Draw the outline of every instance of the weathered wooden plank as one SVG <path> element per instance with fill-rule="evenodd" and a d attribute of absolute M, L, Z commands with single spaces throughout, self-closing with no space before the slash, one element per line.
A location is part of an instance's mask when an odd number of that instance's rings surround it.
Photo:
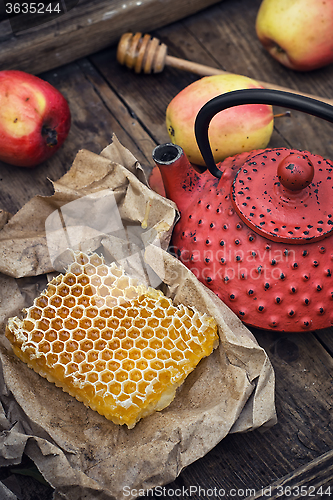
<path fill-rule="evenodd" d="M 304 498 L 304 497 L 317 499 L 329 498 L 333 493 L 333 470 L 332 466 L 333 460 L 333 450 L 324 454 L 282 478 L 272 484 L 262 488 L 257 494 L 248 497 L 246 500 L 254 500 L 262 498 L 273 500 L 283 497 L 291 497 L 295 499 Z"/>
<path fill-rule="evenodd" d="M 274 367 L 276 378 L 276 404 L 278 420 L 276 425 L 262 432 L 258 430 L 244 434 L 230 434 L 203 458 L 187 467 L 177 479 L 167 487 L 171 489 L 196 486 L 198 490 L 193 492 L 192 499 L 201 500 L 204 496 L 199 492 L 199 486 L 205 491 L 215 488 L 222 493 L 216 498 L 230 497 L 231 492 L 235 498 L 244 498 L 253 494 L 254 489 L 257 495 L 265 488 L 278 482 L 280 478 L 292 477 L 293 472 L 318 459 L 318 468 L 313 469 L 313 474 L 320 471 L 320 478 L 326 486 L 331 477 L 330 460 L 333 447 L 333 435 L 331 431 L 333 424 L 332 406 L 333 394 L 333 359 L 311 333 L 299 334 L 281 334 L 257 330 L 253 330 L 258 342 L 266 350 Z M 295 487 L 299 478 L 312 480 L 311 465 L 296 477 Z M 320 456 L 326 453 L 325 460 L 320 461 Z M 242 492 L 237 496 L 236 491 Z M 152 498 L 157 499 L 158 495 Z"/>
<path fill-rule="evenodd" d="M 332 418 L 330 414 L 332 397 L 332 360 L 311 334 L 305 336 L 278 336 L 258 332 L 258 338 L 264 337 L 263 344 L 267 350 L 274 349 L 270 353 L 277 377 L 277 404 L 279 420 L 278 425 L 262 434 L 258 431 L 242 436 L 229 436 L 205 457 L 187 468 L 174 483 L 168 485 L 170 490 L 183 487 L 188 488 L 192 485 L 207 489 L 216 487 L 227 492 L 234 488 L 243 489 L 254 488 L 258 491 L 266 485 L 312 459 L 318 454 L 333 446 L 332 438 L 326 430 L 332 426 Z M 166 137 L 164 121 L 165 108 L 172 97 L 182 88 L 199 77 L 182 73 L 167 67 L 162 75 L 133 75 L 125 68 L 118 68 L 113 50 L 106 50 L 91 58 L 111 86 L 115 87 L 123 100 L 128 103 L 144 126 L 152 131 L 155 141 L 164 142 Z M 308 142 L 326 156 L 331 150 L 329 141 L 330 127 L 293 111 L 291 118 L 276 119 L 276 126 L 271 142 L 271 146 L 307 147 Z M 213 46 L 207 51 L 198 41 L 195 35 L 205 23 L 201 15 L 199 24 L 193 18 L 162 29 L 154 33 L 170 47 L 169 51 L 176 56 L 190 58 L 194 47 L 198 62 L 213 64 Z M 243 69 L 247 58 L 241 54 L 238 58 L 239 67 Z M 222 7 L 224 19 L 232 2 L 226 2 Z M 224 26 L 223 34 L 234 22 L 230 18 Z M 214 19 L 219 23 L 218 9 L 214 6 Z M 202 499 L 199 490 L 191 496 L 195 499 Z M 194 23 L 193 32 L 188 33 L 188 22 Z M 313 130 L 318 130 L 320 145 Z M 185 43 L 178 43 L 177 35 Z M 231 65 L 228 69 L 235 70 Z"/>
<path fill-rule="evenodd" d="M 244 0 L 236 0 L 232 2 L 227 0 L 204 11 L 198 16 L 193 16 L 158 30 L 153 33 L 168 46 L 168 54 L 191 60 L 255 78 L 272 82 L 310 93 L 315 88 L 317 93 L 330 98 L 333 93 L 333 66 L 305 75 L 288 70 L 272 59 L 263 49 L 254 32 L 255 15 L 260 4 L 257 0 L 244 5 Z M 120 67 L 116 60 L 116 48 L 109 48 L 95 55 L 91 58 L 111 86 L 117 88 L 122 98 L 128 103 L 145 127 L 154 131 L 154 139 L 159 142 L 165 141 L 165 109 L 172 98 L 183 88 L 200 77 L 168 67 L 159 75 L 137 75 L 126 68 Z M 275 129 L 269 145 L 274 148 L 284 146 L 305 149 L 328 158 L 333 158 L 333 153 L 331 141 L 332 125 L 321 120 L 293 110 L 290 117 L 275 119 Z M 246 10 L 246 16 L 238 16 L 241 9 Z M 283 108 L 275 108 L 276 113 L 287 110 Z"/>
<path fill-rule="evenodd" d="M 120 66 L 116 60 L 116 48 L 108 48 L 89 58 L 101 73 L 108 83 L 127 104 L 143 126 L 152 134 L 153 140 L 157 143 L 170 142 L 165 123 L 165 113 L 167 106 L 174 96 L 184 88 L 199 78 L 198 76 L 182 72 L 173 68 L 165 68 L 164 73 L 147 75 L 143 74 L 135 74 L 125 67 Z M 276 127 L 271 138 L 270 147 L 282 146 L 289 147 L 290 145 Z M 165 30 L 160 38 L 164 43 L 173 38 L 173 31 L 183 29 L 185 37 L 187 31 L 179 22 L 176 30 L 175 25 Z M 191 47 L 195 46 L 198 51 L 204 51 L 193 35 L 188 34 L 188 39 Z M 288 118 L 276 119 L 277 126 L 279 121 L 288 120 Z M 206 54 L 206 61 L 210 57 L 213 62 L 212 55 Z M 171 31 L 168 36 L 164 33 Z"/>
<path fill-rule="evenodd" d="M 15 34 L 11 30 L 8 20 L 0 22 L 0 70 L 7 69 L 18 69 L 37 74 L 71 62 L 117 42 L 124 31 L 147 31 L 166 25 L 209 6 L 221 0 L 144 0 L 137 2 L 118 0 L 113 0 L 111 4 L 109 0 L 81 0 L 77 6 L 59 18 Z"/>
<path fill-rule="evenodd" d="M 315 332 L 315 334 L 318 339 L 330 354 L 333 358 L 333 327 L 325 329 Z"/>
<path fill-rule="evenodd" d="M 270 357 L 276 373 L 276 403 L 278 418 L 277 425 L 263 432 L 257 431 L 240 435 L 229 435 L 207 455 L 185 469 L 170 488 L 197 486 L 191 497 L 197 500 L 204 498 L 199 489 L 221 488 L 227 493 L 238 488 L 243 492 L 238 498 L 244 498 L 246 490 L 253 487 L 259 495 L 262 488 L 274 484 L 299 485 L 317 475 L 324 484 L 331 479 L 329 468 L 333 446 L 332 385 L 332 330 L 328 329 L 320 332 L 299 334 L 283 334 L 255 331 L 255 335 Z M 135 75 L 125 68 L 119 67 L 115 59 L 115 47 L 110 47 L 89 58 L 42 75 L 63 92 L 70 102 L 73 118 L 71 135 L 57 156 L 34 171 L 1 165 L 0 201 L 5 200 L 5 208 L 15 211 L 34 194 L 48 194 L 50 189 L 47 177 L 58 178 L 68 169 L 78 149 L 84 147 L 98 153 L 109 141 L 113 131 L 123 143 L 143 164 L 150 164 L 150 151 L 156 142 L 165 142 L 168 138 L 164 122 L 165 108 L 174 95 L 199 77 L 170 68 L 158 75 Z M 253 23 L 260 0 L 226 0 L 201 13 L 158 30 L 153 33 L 166 42 L 172 55 L 187 58 L 257 78 L 329 96 L 333 95 L 332 67 L 307 74 L 298 74 L 280 66 L 263 51 L 253 31 Z M 276 119 L 276 127 L 271 142 L 272 146 L 288 145 L 305 148 L 332 158 L 331 126 L 293 111 L 291 118 Z"/>
<path fill-rule="evenodd" d="M 122 101 L 125 102 L 134 115 L 151 135 L 156 143 L 164 142 L 169 140 L 165 123 L 165 110 L 168 103 L 177 92 L 182 80 L 183 75 L 176 75 L 175 79 L 163 73 L 159 74 L 146 75 L 142 74 L 137 75 L 132 73 L 129 69 L 119 65 L 116 60 L 116 50 L 112 48 L 103 51 L 89 58 L 106 80 L 109 86 L 115 90 Z"/>
<path fill-rule="evenodd" d="M 285 457 L 291 460 L 305 460 L 316 456 L 333 448 L 333 434 L 329 430 L 333 424 L 332 406 L 333 396 L 333 359 L 312 333 L 278 334 L 261 331 L 254 331 L 256 338 L 269 355 L 276 373 L 276 392 L 277 410 L 280 417 L 280 423 L 285 435 L 296 438 L 295 446 L 289 446 L 285 451 Z"/>
<path fill-rule="evenodd" d="M 123 102 L 119 97 L 118 88 L 112 89 L 112 81 L 110 86 L 86 59 L 78 61 L 80 69 L 106 108 L 114 118 L 118 125 L 117 129 L 114 124 L 112 130 L 117 136 L 121 143 L 130 150 L 141 163 L 143 167 L 149 168 L 153 165 L 152 156 L 152 152 L 157 143 L 152 139 L 150 130 L 146 130 L 138 120 L 133 111 L 129 106 L 127 102 Z M 120 127 L 122 131 L 120 134 Z"/>
<path fill-rule="evenodd" d="M 111 142 L 112 133 L 115 133 L 124 146 L 128 148 L 142 164 L 148 164 L 149 162 L 144 153 L 144 141 L 150 138 L 142 131 L 140 141 L 136 139 L 134 131 L 142 128 L 136 119 L 131 115 L 130 111 L 103 82 L 87 60 L 82 60 L 75 63 L 41 75 L 42 78 L 48 81 L 63 93 L 69 103 L 72 116 L 72 123 L 69 135 L 62 147 L 56 154 L 47 161 L 33 169 L 16 167 L 0 162 L 0 207 L 12 213 L 18 210 L 35 195 L 49 195 L 53 193 L 53 189 L 49 179 L 55 180 L 62 176 L 70 167 L 79 149 L 86 149 L 98 153 Z M 137 146 L 141 140 L 141 147 Z"/>

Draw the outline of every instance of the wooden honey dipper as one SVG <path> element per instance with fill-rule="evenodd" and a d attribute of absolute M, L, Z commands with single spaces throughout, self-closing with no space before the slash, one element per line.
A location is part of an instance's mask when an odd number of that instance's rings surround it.
<path fill-rule="evenodd" d="M 166 65 L 179 69 L 194 73 L 201 76 L 207 76 L 223 74 L 232 74 L 232 73 L 222 70 L 179 58 L 171 56 L 167 54 L 167 46 L 158 39 L 148 34 L 143 35 L 138 31 L 137 33 L 127 33 L 123 34 L 118 44 L 117 53 L 117 61 L 138 73 L 142 72 L 148 74 L 162 72 Z M 333 99 L 324 98 L 311 94 L 305 93 L 274 84 L 256 80 L 263 87 L 275 90 L 281 90 L 316 99 L 329 104 L 333 106 Z"/>

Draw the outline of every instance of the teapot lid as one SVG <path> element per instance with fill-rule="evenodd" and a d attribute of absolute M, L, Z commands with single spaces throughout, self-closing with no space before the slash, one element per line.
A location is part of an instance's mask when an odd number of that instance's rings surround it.
<path fill-rule="evenodd" d="M 291 149 L 280 148 L 278 149 L 266 150 L 253 157 L 240 168 L 237 172 L 232 185 L 232 201 L 235 209 L 241 219 L 255 232 L 271 240 L 299 244 L 320 240 L 330 235 L 333 230 L 333 205 L 328 201 L 332 200 L 333 186 L 333 165 L 322 157 L 314 155 L 308 152 Z"/>

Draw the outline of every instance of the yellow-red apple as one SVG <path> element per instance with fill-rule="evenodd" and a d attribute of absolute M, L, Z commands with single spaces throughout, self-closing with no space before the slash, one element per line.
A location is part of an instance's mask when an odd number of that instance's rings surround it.
<path fill-rule="evenodd" d="M 333 0 L 262 0 L 256 19 L 256 30 L 258 38 L 271 55 L 282 64 L 294 70 L 307 71 L 322 67 L 333 62 Z"/>
<path fill-rule="evenodd" d="M 52 156 L 59 148 L 67 137 L 70 128 L 71 116 L 68 104 L 63 95 L 49 83 L 36 76 L 21 71 L 11 70 L 0 71 L 0 160 L 15 166 L 34 167 Z"/>
<path fill-rule="evenodd" d="M 204 162 L 195 139 L 194 126 L 196 115 L 204 104 L 216 96 L 235 90 L 255 88 L 262 88 L 255 80 L 239 75 L 215 75 L 202 78 L 189 85 L 173 98 L 166 109 L 166 124 L 171 141 L 175 144 L 180 145 L 191 163 L 203 166 Z M 272 106 L 254 104 L 237 106 L 222 111 L 215 115 L 209 125 L 209 138 L 215 161 L 219 162 L 228 157 L 246 151 L 265 148 L 269 142 L 273 129 L 274 120 Z"/>

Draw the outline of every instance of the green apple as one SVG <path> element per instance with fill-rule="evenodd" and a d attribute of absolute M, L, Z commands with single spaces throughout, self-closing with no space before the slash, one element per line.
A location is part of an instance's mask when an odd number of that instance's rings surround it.
<path fill-rule="evenodd" d="M 166 109 L 166 124 L 171 141 L 181 147 L 191 163 L 204 166 L 203 160 L 195 139 L 194 126 L 196 115 L 204 104 L 216 96 L 235 90 L 255 88 L 262 88 L 258 82 L 245 76 L 229 74 L 225 75 L 216 75 L 202 78 L 189 85 L 173 98 Z M 209 125 L 209 139 L 216 164 L 227 157 L 246 151 L 265 148 L 269 142 L 273 129 L 274 120 L 272 106 L 254 104 L 237 106 L 222 111 L 215 115 Z"/>
<path fill-rule="evenodd" d="M 294 70 L 307 71 L 322 67 L 333 62 L 333 0 L 262 0 L 256 19 L 256 29 L 257 35 L 262 44 L 272 56 L 282 64 Z"/>

